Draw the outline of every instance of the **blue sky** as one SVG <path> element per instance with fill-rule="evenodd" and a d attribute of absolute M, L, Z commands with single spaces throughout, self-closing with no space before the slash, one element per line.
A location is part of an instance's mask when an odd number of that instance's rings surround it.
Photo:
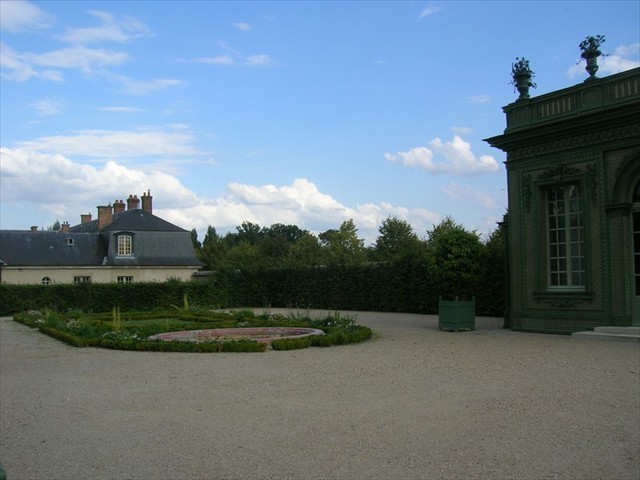
<path fill-rule="evenodd" d="M 275 223 L 294 224 L 317 234 L 352 218 L 367 244 L 373 243 L 383 220 L 391 215 L 407 220 L 421 237 L 447 215 L 484 235 L 492 231 L 506 209 L 505 155 L 481 140 L 501 133 L 506 125 L 501 108 L 518 97 L 509 84 L 511 64 L 522 55 L 530 61 L 538 87 L 533 96 L 580 83 L 587 77 L 578 45 L 587 35 L 606 35 L 599 77 L 640 66 L 640 1 L 356 2 L 159 2 L 1 1 L 0 228 L 9 229 L 47 228 L 57 220 L 77 224 L 82 213 L 97 215 L 96 207 L 151 190 L 155 214 L 188 230 L 197 228 L 201 241 L 209 224 L 223 234 L 247 220 L 265 227 Z"/>

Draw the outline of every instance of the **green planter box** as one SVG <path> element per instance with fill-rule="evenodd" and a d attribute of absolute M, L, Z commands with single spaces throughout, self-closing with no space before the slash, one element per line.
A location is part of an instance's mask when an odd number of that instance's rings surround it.
<path fill-rule="evenodd" d="M 449 331 L 475 330 L 475 298 L 469 301 L 451 300 L 446 300 L 439 298 L 439 329 Z"/>

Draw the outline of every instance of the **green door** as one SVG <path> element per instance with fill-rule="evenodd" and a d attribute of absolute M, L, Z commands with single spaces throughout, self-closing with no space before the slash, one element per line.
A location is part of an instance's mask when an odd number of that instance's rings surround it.
<path fill-rule="evenodd" d="M 640 326 L 640 180 L 634 189 L 633 202 L 633 253 L 634 275 L 634 292 L 632 318 L 632 324 L 635 325 Z"/>

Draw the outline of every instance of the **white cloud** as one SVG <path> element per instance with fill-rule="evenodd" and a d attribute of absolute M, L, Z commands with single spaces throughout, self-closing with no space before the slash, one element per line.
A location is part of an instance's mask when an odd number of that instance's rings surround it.
<path fill-rule="evenodd" d="M 127 159 L 145 157 L 157 157 L 164 158 L 168 157 L 202 155 L 193 145 L 194 139 L 192 134 L 184 128 L 178 128 L 174 127 L 154 127 L 143 130 L 133 131 L 103 130 L 82 130 L 76 131 L 69 135 L 62 135 L 42 137 L 30 141 L 18 142 L 17 147 L 25 151 L 55 153 L 67 156 L 76 156 L 94 158 L 116 158 Z"/>
<path fill-rule="evenodd" d="M 469 100 L 473 103 L 483 104 L 488 103 L 491 101 L 491 97 L 489 95 L 481 94 L 482 95 L 477 95 L 468 97 Z"/>
<path fill-rule="evenodd" d="M 125 43 L 137 38 L 150 35 L 150 31 L 143 23 L 130 17 L 118 16 L 102 11 L 94 10 L 89 12 L 91 15 L 100 20 L 101 25 L 93 27 L 77 28 L 68 28 L 67 32 L 59 37 L 63 41 L 76 44 L 87 44 L 99 42 L 108 42 Z"/>
<path fill-rule="evenodd" d="M 59 114 L 62 110 L 63 104 L 59 101 L 48 99 L 44 99 L 38 101 L 32 102 L 29 106 L 37 112 L 41 116 L 51 116 Z"/>
<path fill-rule="evenodd" d="M 439 12 L 442 10 L 439 6 L 432 4 L 427 4 L 423 9 L 419 15 L 418 19 L 422 19 Z"/>
<path fill-rule="evenodd" d="M 39 66 L 58 68 L 79 69 L 86 73 L 90 73 L 100 68 L 120 65 L 130 60 L 130 56 L 124 52 L 113 52 L 100 48 L 90 48 L 78 45 L 41 54 L 31 53 L 25 53 L 21 55 L 28 63 Z"/>
<path fill-rule="evenodd" d="M 20 82 L 28 80 L 33 77 L 53 81 L 62 81 L 62 73 L 52 70 L 36 70 L 26 58 L 5 44 L 0 44 L 0 68 L 2 69 L 0 74 L 3 79 Z"/>
<path fill-rule="evenodd" d="M 453 182 L 441 188 L 444 194 L 449 198 L 457 200 L 467 201 L 471 200 L 472 202 L 477 203 L 488 209 L 493 209 L 496 205 L 495 199 L 480 190 L 467 186 L 457 184 Z"/>
<path fill-rule="evenodd" d="M 120 106 L 109 106 L 105 107 L 101 107 L 100 110 L 103 111 L 114 112 L 129 113 L 133 113 L 142 112 L 143 110 L 139 108 L 134 107 Z"/>
<path fill-rule="evenodd" d="M 248 56 L 245 63 L 249 66 L 259 66 L 257 67 L 266 66 L 270 66 L 275 64 L 275 62 L 269 55 L 265 54 L 256 54 Z"/>
<path fill-rule="evenodd" d="M 0 3 L 0 29 L 14 33 L 24 31 L 28 31 L 45 29 L 50 27 L 54 21 L 54 17 L 40 9 L 39 7 L 28 1 L 18 1 L 2 0 Z"/>
<path fill-rule="evenodd" d="M 443 142 L 440 138 L 436 138 L 429 142 L 427 147 L 417 147 L 405 152 L 399 152 L 395 154 L 385 153 L 385 157 L 388 161 L 409 167 L 419 167 L 430 173 L 441 174 L 467 175 L 496 172 L 498 171 L 498 162 L 491 156 L 487 155 L 475 156 L 471 150 L 471 145 L 456 134 L 451 141 Z"/>
<path fill-rule="evenodd" d="M 639 58 L 640 52 L 640 43 L 617 46 L 612 53 L 598 58 L 598 76 L 604 76 L 622 72 L 635 68 L 640 67 L 640 62 Z M 588 75 L 585 70 L 585 61 L 581 60 L 569 68 L 567 72 L 568 77 L 572 79 L 579 75 Z"/>
<path fill-rule="evenodd" d="M 74 162 L 60 154 L 49 154 L 20 149 L 12 149 L 1 147 L 0 152 L 2 159 L 0 166 L 0 182 L 4 204 L 32 202 L 45 206 L 51 204 L 65 205 L 64 213 L 72 224 L 78 220 L 80 214 L 94 209 L 96 205 L 108 203 L 132 193 L 136 194 L 149 188 L 169 205 L 173 202 L 194 202 L 195 195 L 184 187 L 177 178 L 158 171 L 146 171 L 128 168 L 110 160 L 100 167 Z"/>
<path fill-rule="evenodd" d="M 132 95 L 146 95 L 155 92 L 161 91 L 171 87 L 183 85 L 183 81 L 175 79 L 163 78 L 154 79 L 149 81 L 139 81 L 124 77 L 121 77 L 117 80 L 124 85 L 124 93 Z"/>
<path fill-rule="evenodd" d="M 71 160 L 65 155 L 44 153 L 20 148 L 14 149 L 2 147 L 0 151 L 0 189 L 4 208 L 22 207 L 26 204 L 35 204 L 43 212 L 74 224 L 79 222 L 80 214 L 90 212 L 95 215 L 95 206 L 110 203 L 117 199 L 124 199 L 130 194 L 140 194 L 149 188 L 154 198 L 154 213 L 170 222 L 189 230 L 195 228 L 203 235 L 209 225 L 215 226 L 219 232 L 232 230 L 246 220 L 268 227 L 275 223 L 293 224 L 316 233 L 338 227 L 346 220 L 353 219 L 359 230 L 359 235 L 369 243 L 375 240 L 379 226 L 388 216 L 393 215 L 406 220 L 413 225 L 416 232 L 423 232 L 439 221 L 440 215 L 424 209 L 410 209 L 385 203 L 378 204 L 368 203 L 350 207 L 320 191 L 314 183 L 304 178 L 295 179 L 290 185 L 267 185 L 257 186 L 234 182 L 228 184 L 225 191 L 214 197 L 199 196 L 184 186 L 179 179 L 160 170 L 151 168 L 141 169 L 131 168 L 111 160 L 99 166 L 84 164 Z M 35 220 L 29 219 L 24 227 L 17 226 L 12 228 L 28 228 Z"/>
<path fill-rule="evenodd" d="M 252 29 L 252 27 L 250 24 L 243 22 L 237 22 L 232 24 L 234 25 L 233 26 L 238 29 L 242 31 L 248 31 Z"/>
<path fill-rule="evenodd" d="M 235 62 L 233 58 L 229 55 L 217 55 L 219 56 L 207 57 L 203 57 L 194 59 L 193 61 L 199 63 L 215 65 L 233 65 Z"/>
<path fill-rule="evenodd" d="M 473 129 L 469 127 L 459 126 L 453 126 L 455 127 L 451 127 L 451 130 L 454 134 L 459 135 L 467 135 L 472 133 Z"/>

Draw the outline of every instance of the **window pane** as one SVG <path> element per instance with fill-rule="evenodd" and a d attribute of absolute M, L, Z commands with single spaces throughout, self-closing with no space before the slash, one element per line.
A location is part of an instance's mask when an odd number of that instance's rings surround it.
<path fill-rule="evenodd" d="M 547 191 L 548 213 L 547 225 L 549 278 L 549 286 L 560 287 L 577 287 L 584 286 L 584 242 L 581 189 L 578 184 L 553 187 Z"/>

